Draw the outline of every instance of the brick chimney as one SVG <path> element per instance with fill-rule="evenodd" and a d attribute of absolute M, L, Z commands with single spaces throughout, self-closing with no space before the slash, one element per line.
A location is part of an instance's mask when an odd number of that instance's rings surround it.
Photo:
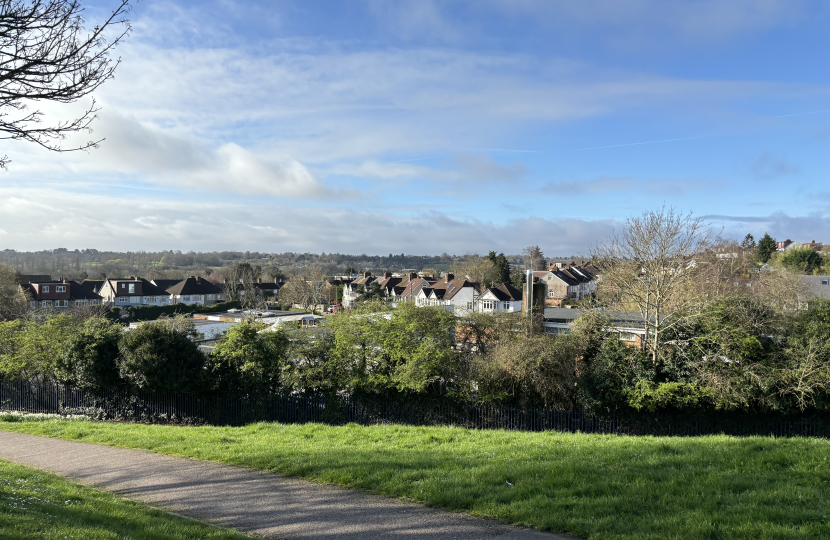
<path fill-rule="evenodd" d="M 418 278 L 418 274 L 414 272 L 410 272 L 412 273 L 409 273 L 409 277 L 410 281 Z"/>
<path fill-rule="evenodd" d="M 383 277 L 387 279 L 392 277 L 392 276 L 391 272 L 385 272 Z"/>
<path fill-rule="evenodd" d="M 447 273 L 446 276 L 446 282 L 448 283 L 454 280 L 455 278 L 454 274 L 452 273 Z"/>
<path fill-rule="evenodd" d="M 371 277 L 371 272 L 367 271 L 363 273 L 363 277 L 366 278 Z"/>

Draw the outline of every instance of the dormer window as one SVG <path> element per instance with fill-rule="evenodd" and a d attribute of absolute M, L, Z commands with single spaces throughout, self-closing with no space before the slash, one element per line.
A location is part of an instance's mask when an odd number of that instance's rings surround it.
<path fill-rule="evenodd" d="M 42 292 L 44 293 L 48 293 L 50 288 L 48 285 L 46 285 L 42 287 Z"/>
<path fill-rule="evenodd" d="M 129 284 L 129 288 L 128 290 L 129 294 L 134 294 L 135 292 L 135 284 Z"/>
<path fill-rule="evenodd" d="M 66 292 L 66 286 L 56 286 L 56 291 L 57 293 L 61 293 Z"/>

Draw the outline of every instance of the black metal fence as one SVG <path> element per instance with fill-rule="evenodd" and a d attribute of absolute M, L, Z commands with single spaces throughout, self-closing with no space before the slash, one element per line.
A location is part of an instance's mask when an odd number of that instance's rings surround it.
<path fill-rule="evenodd" d="M 750 435 L 830 437 L 830 416 L 818 415 L 800 417 L 720 412 L 684 413 L 635 413 L 604 417 L 591 415 L 579 410 L 557 410 L 549 408 L 460 402 L 442 399 L 325 396 L 211 397 L 174 393 L 129 392 L 108 390 L 92 392 L 61 385 L 0 382 L 0 411 L 86 415 L 94 419 L 152 423 L 239 425 L 260 421 L 290 423 L 322 422 L 332 424 L 355 423 L 363 425 L 390 424 L 421 425 L 449 425 L 475 429 L 500 429 L 522 431 L 548 431 L 630 435 L 675 435 L 686 436 L 712 434 Z"/>

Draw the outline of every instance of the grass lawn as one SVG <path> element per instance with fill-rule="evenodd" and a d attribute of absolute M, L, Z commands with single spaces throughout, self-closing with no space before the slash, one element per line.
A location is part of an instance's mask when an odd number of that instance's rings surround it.
<path fill-rule="evenodd" d="M 234 464 L 420 501 L 435 506 L 592 539 L 759 539 L 830 538 L 830 441 L 814 439 L 741 438 L 718 436 L 693 438 L 631 437 L 573 434 L 478 431 L 442 427 L 288 425 L 256 424 L 240 428 L 156 426 L 51 420 L 38 422 L 0 422 L 1 429 L 132 448 Z"/>
<path fill-rule="evenodd" d="M 56 475 L 0 460 L 0 538 L 7 540 L 19 540 L 35 538 L 92 540 L 103 539 L 126 539 L 145 540 L 182 539 L 244 540 L 252 537 L 170 515 L 162 511 L 121 499 L 116 496 L 70 482 Z"/>

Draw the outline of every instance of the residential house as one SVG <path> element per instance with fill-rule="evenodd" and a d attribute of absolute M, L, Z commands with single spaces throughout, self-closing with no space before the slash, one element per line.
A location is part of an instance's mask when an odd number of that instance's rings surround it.
<path fill-rule="evenodd" d="M 425 287 L 429 287 L 438 281 L 430 277 L 420 277 L 416 272 L 410 272 L 405 280 L 394 287 L 391 296 L 392 303 L 405 302 L 415 302 L 420 291 Z"/>
<path fill-rule="evenodd" d="M 508 284 L 501 284 L 500 286 L 486 289 L 479 297 L 477 311 L 486 313 L 501 312 L 521 312 L 522 308 L 523 292 Z"/>
<path fill-rule="evenodd" d="M 477 301 L 480 295 L 479 291 L 480 287 L 478 283 L 469 282 L 465 279 L 456 279 L 452 273 L 448 273 L 445 278 L 434 283 L 427 287 L 422 288 L 416 297 L 416 306 L 441 306 L 451 309 L 459 316 L 474 312 Z"/>
<path fill-rule="evenodd" d="M 541 283 L 545 285 L 545 305 L 553 307 L 561 305 L 564 300 L 577 300 L 593 294 L 596 290 L 599 269 L 590 264 L 577 265 L 573 263 L 570 265 L 555 269 L 534 272 L 534 277 Z"/>
<path fill-rule="evenodd" d="M 377 278 L 378 284 L 388 297 L 392 297 L 395 292 L 395 288 L 403 282 L 403 278 L 396 276 L 389 272 L 385 272 L 382 277 Z"/>
<path fill-rule="evenodd" d="M 107 279 L 100 289 L 98 294 L 102 297 L 104 302 L 111 305 L 122 307 L 128 307 L 138 305 L 170 305 L 169 293 L 146 279 L 135 277 L 122 279 Z"/>
<path fill-rule="evenodd" d="M 60 309 L 72 307 L 101 304 L 101 297 L 93 292 L 85 290 L 81 285 L 65 278 L 54 280 L 50 278 L 43 281 L 29 282 L 21 285 L 29 300 L 29 308 L 56 308 Z"/>
<path fill-rule="evenodd" d="M 818 299 L 830 300 L 830 276 L 799 275 L 802 286 L 802 291 L 799 295 L 799 307 L 806 308 L 811 301 Z"/>
<path fill-rule="evenodd" d="M 169 303 L 173 304 L 177 303 L 188 304 L 210 305 L 221 301 L 222 293 L 221 289 L 209 281 L 200 277 L 191 276 L 170 286 L 164 289 L 169 295 Z"/>
<path fill-rule="evenodd" d="M 344 285 L 343 298 L 343 307 L 351 308 L 356 306 L 357 297 L 359 296 L 358 287 L 367 285 L 377 279 L 367 271 L 361 276 L 351 282 Z"/>

